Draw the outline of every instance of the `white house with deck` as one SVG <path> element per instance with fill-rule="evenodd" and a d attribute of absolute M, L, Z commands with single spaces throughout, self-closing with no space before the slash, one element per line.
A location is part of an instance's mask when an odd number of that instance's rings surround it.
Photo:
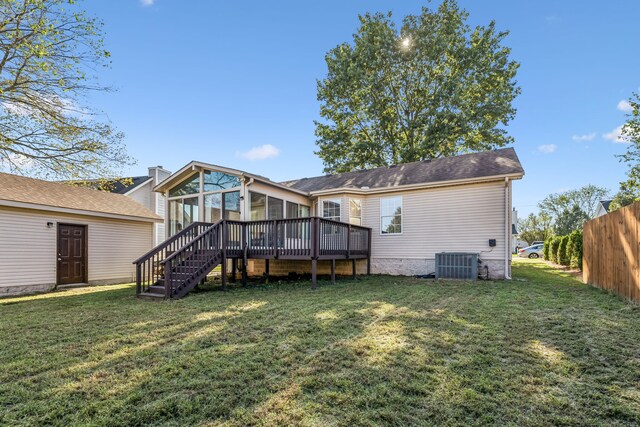
<path fill-rule="evenodd" d="M 234 268 L 241 263 L 243 273 L 249 275 L 302 273 L 345 272 L 350 270 L 378 274 L 427 275 L 435 272 L 437 254 L 448 253 L 476 254 L 483 272 L 493 279 L 510 278 L 512 223 L 512 182 L 523 177 L 524 171 L 514 150 L 509 148 L 359 171 L 279 182 L 248 172 L 197 161 L 190 162 L 154 188 L 166 198 L 165 228 L 168 240 L 138 263 L 141 273 L 139 291 L 145 293 L 148 288 L 169 296 L 186 292 L 195 282 L 183 287 L 174 276 L 171 289 L 165 289 L 167 268 L 177 262 L 168 273 L 186 277 L 194 270 L 199 281 L 215 265 L 222 264 L 225 271 L 228 260 L 233 260 Z M 191 248 L 187 243 L 208 232 L 207 243 L 200 241 Z M 153 257 L 160 260 L 160 271 L 147 265 Z M 203 253 L 203 260 L 187 259 L 197 253 Z M 176 255 L 176 239 L 184 253 Z M 180 269 L 181 262 L 191 269 Z M 212 227 L 220 221 L 226 225 Z"/>

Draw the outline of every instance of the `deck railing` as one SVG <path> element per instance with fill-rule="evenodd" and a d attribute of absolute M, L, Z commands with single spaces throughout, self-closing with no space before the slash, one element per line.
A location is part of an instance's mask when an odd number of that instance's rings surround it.
<path fill-rule="evenodd" d="M 136 266 L 136 277 L 137 293 L 139 294 L 143 292 L 163 278 L 164 272 L 161 262 L 191 241 L 208 227 L 213 224 L 202 222 L 195 222 L 185 228 L 145 254 L 133 262 Z"/>
<path fill-rule="evenodd" d="M 200 222 L 192 224 L 135 261 L 137 290 L 138 294 L 144 292 L 151 286 L 163 280 L 168 296 L 175 290 L 176 281 L 183 278 L 191 270 L 196 271 L 194 264 L 204 260 L 188 258 L 197 254 L 208 254 L 213 257 L 217 256 L 214 252 L 220 251 L 221 260 L 243 258 L 285 259 L 302 260 L 353 259 L 369 258 L 371 251 L 371 228 L 364 227 L 317 217 L 249 221 L 223 220 L 215 224 Z M 182 268 L 188 264 L 190 268 Z"/>

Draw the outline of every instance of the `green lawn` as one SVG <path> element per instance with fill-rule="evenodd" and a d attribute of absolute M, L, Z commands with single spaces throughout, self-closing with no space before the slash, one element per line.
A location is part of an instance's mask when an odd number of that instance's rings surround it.
<path fill-rule="evenodd" d="M 447 425 L 500 424 L 523 425 L 631 425 L 640 423 L 640 308 L 549 268 L 541 261 L 519 260 L 515 266 L 513 282 L 438 282 L 423 279 L 380 277 L 324 283 L 315 291 L 305 282 L 197 292 L 179 301 L 153 302 L 135 300 L 133 285 L 82 288 L 36 296 L 0 300 L 0 425 L 344 425 Z"/>

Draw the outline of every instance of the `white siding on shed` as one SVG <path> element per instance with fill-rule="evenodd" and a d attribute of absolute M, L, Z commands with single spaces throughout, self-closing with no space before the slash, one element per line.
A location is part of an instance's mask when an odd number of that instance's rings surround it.
<path fill-rule="evenodd" d="M 152 248 L 153 223 L 149 222 L 122 220 L 16 208 L 0 207 L 0 273 L 0 287 L 54 284 L 56 280 L 57 248 L 57 223 L 87 225 L 88 253 L 88 282 L 104 282 L 124 280 L 134 280 L 135 267 L 131 262 Z M 47 228 L 47 222 L 53 222 L 53 227 Z"/>

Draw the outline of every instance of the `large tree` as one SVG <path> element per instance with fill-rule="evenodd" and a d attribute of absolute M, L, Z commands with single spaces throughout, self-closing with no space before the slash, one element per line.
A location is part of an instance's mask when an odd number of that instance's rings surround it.
<path fill-rule="evenodd" d="M 317 84 L 317 97 L 321 104 L 320 114 L 323 120 L 315 122 L 318 149 L 317 154 L 322 158 L 326 172 L 339 172 L 442 157 L 503 146 L 513 141 L 504 128 L 516 114 L 512 102 L 520 92 L 515 80 L 518 63 L 510 59 L 510 49 L 502 43 L 508 32 L 497 30 L 493 20 L 486 26 L 470 27 L 466 22 L 468 15 L 454 0 L 444 0 L 436 11 L 425 7 L 420 15 L 405 17 L 399 30 L 392 19 L 392 14 L 368 14 L 359 17 L 360 26 L 351 43 L 344 43 L 329 51 L 326 57 L 328 75 Z"/>
<path fill-rule="evenodd" d="M 525 241 L 530 243 L 534 241 L 545 241 L 554 234 L 553 229 L 553 222 L 551 217 L 545 213 L 541 213 L 537 215 L 532 213 L 528 217 L 518 220 L 518 237 Z"/>
<path fill-rule="evenodd" d="M 549 195 L 538 204 L 541 212 L 553 218 L 554 224 L 554 230 L 557 235 L 565 235 L 576 229 L 581 229 L 583 223 L 587 220 L 593 218 L 597 209 L 597 203 L 608 195 L 608 189 L 592 185 L 588 185 L 578 189 Z"/>
<path fill-rule="evenodd" d="M 109 53 L 103 49 L 102 27 L 100 21 L 88 16 L 72 0 L 2 0 L 0 4 L 0 168 L 14 172 L 45 177 L 76 179 L 92 176 L 114 176 L 124 164 L 130 164 L 131 160 L 127 155 L 122 142 L 123 135 L 115 130 L 104 116 L 86 105 L 87 95 L 93 91 L 104 91 L 109 89 L 97 82 L 96 70 L 109 64 Z"/>
<path fill-rule="evenodd" d="M 640 94 L 634 93 L 632 97 L 628 101 L 631 107 L 631 111 L 627 115 L 627 122 L 623 125 L 621 134 L 624 141 L 630 144 L 625 153 L 619 156 L 620 160 L 628 165 L 627 180 L 620 183 L 620 190 L 615 196 L 612 203 L 611 209 L 617 209 L 630 204 L 640 199 Z"/>

